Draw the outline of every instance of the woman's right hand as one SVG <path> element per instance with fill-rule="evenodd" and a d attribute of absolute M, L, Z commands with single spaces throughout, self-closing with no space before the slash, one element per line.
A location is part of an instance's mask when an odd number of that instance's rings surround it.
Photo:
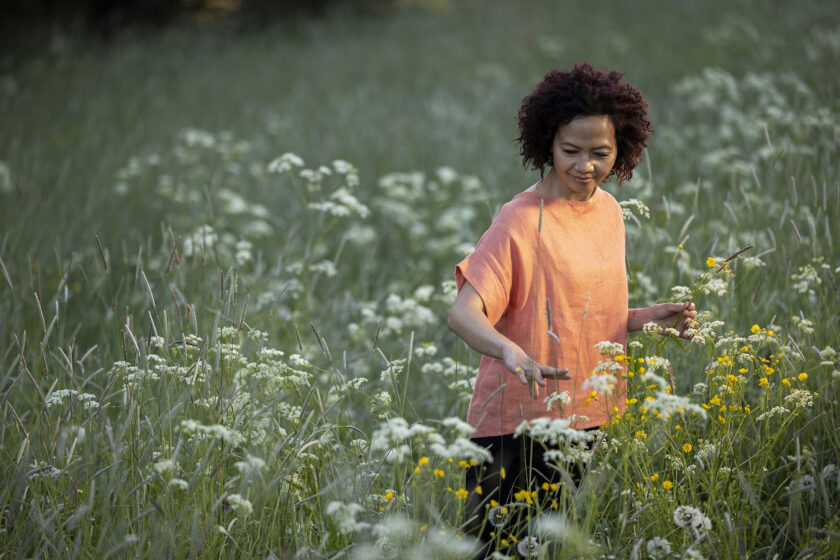
<path fill-rule="evenodd" d="M 473 349 L 490 357 L 502 360 L 509 371 L 518 378 L 521 383 L 530 386 L 533 393 L 533 387 L 529 385 L 529 379 L 533 379 L 541 386 L 545 386 L 545 379 L 572 379 L 566 369 L 545 366 L 534 362 L 521 347 L 497 331 L 486 316 L 486 311 L 480 296 L 469 282 L 465 282 L 458 294 L 450 312 L 448 320 L 448 327 L 459 336 Z"/>
<path fill-rule="evenodd" d="M 511 342 L 510 344 L 504 346 L 501 357 L 507 369 L 518 378 L 521 383 L 527 385 L 529 380 L 532 379 L 541 386 L 545 386 L 545 379 L 568 380 L 572 377 L 565 368 L 557 368 L 538 364 L 532 359 L 516 344 Z"/>

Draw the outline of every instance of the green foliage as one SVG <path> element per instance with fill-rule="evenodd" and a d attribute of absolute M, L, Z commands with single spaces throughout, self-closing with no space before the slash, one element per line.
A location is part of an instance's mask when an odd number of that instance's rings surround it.
<path fill-rule="evenodd" d="M 838 555 L 840 344 L 837 304 L 840 269 L 836 102 L 837 14 L 815 2 L 775 18 L 757 17 L 769 8 L 748 1 L 697 12 L 694 4 L 618 6 L 601 14 L 598 42 L 573 23 L 593 8 L 564 6 L 564 35 L 557 34 L 555 3 L 503 4 L 493 13 L 470 1 L 443 15 L 404 12 L 379 21 L 345 15 L 239 38 L 185 31 L 95 54 L 71 43 L 51 59 L 29 61 L 0 75 L 0 155 L 0 361 L 1 549 L 10 555 L 64 557 L 266 556 L 284 558 L 462 557 L 469 553 L 463 468 L 484 461 L 462 422 L 478 359 L 442 327 L 455 292 L 451 269 L 474 245 L 502 203 L 527 186 L 511 143 L 516 104 L 545 69 L 579 59 L 622 68 L 648 95 L 658 135 L 631 183 L 606 186 L 626 208 L 631 306 L 691 298 L 703 313 L 691 344 L 645 332 L 623 349 L 604 348 L 605 362 L 626 370 L 627 391 L 597 390 L 589 403 L 613 412 L 593 453 L 567 446 L 554 458 L 565 470 L 579 462 L 585 470 L 580 487 L 534 488 L 507 506 L 512 514 L 494 542 L 508 555 L 530 534 L 541 542 L 537 557 L 833 557 Z M 568 425 L 523 425 L 535 439 L 563 436 Z M 591 381 L 609 386 L 609 364 Z M 789 43 L 786 37 L 807 35 L 814 41 Z M 681 25 L 687 13 L 697 28 Z"/>

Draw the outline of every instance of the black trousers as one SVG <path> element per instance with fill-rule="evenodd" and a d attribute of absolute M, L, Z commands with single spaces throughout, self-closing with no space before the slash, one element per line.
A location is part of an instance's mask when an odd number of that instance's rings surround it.
<path fill-rule="evenodd" d="M 489 505 L 493 499 L 502 506 L 514 502 L 514 495 L 521 490 L 536 491 L 544 504 L 547 494 L 559 495 L 559 486 L 563 485 L 565 480 L 559 471 L 544 461 L 543 454 L 546 449 L 544 445 L 527 436 L 521 436 L 514 438 L 513 434 L 499 436 L 472 438 L 473 443 L 486 448 L 493 456 L 492 463 L 467 468 L 465 486 L 468 491 L 466 532 L 481 541 L 483 547 L 478 559 L 491 552 L 492 534 L 499 530 L 507 534 L 504 527 L 495 527 L 488 520 Z M 579 465 L 573 465 L 567 473 L 575 485 L 579 485 L 582 475 Z M 547 492 L 543 488 L 546 483 L 550 486 Z M 481 486 L 481 494 L 476 492 L 477 486 Z M 598 428 L 592 428 L 586 431 L 594 431 Z"/>

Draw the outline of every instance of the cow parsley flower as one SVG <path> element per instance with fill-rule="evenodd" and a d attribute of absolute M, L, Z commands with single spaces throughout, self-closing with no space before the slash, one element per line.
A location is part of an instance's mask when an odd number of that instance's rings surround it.
<path fill-rule="evenodd" d="M 261 458 L 247 454 L 245 461 L 237 461 L 234 465 L 241 473 L 257 473 L 264 469 L 266 465 L 265 461 Z"/>
<path fill-rule="evenodd" d="M 634 198 L 619 203 L 621 207 L 623 218 L 625 221 L 636 215 L 647 218 L 650 218 L 650 212 L 648 207 L 638 199 Z"/>
<path fill-rule="evenodd" d="M 581 388 L 585 391 L 591 390 L 602 394 L 613 394 L 617 380 L 614 375 L 607 373 L 595 374 L 587 377 Z"/>
<path fill-rule="evenodd" d="M 250 501 L 237 494 L 231 494 L 227 496 L 226 500 L 229 506 L 236 512 L 242 515 L 248 515 L 252 513 L 253 507 Z"/>
<path fill-rule="evenodd" d="M 595 344 L 594 347 L 598 349 L 599 353 L 602 355 L 609 355 L 614 356 L 619 354 L 623 354 L 624 348 L 622 344 L 608 341 L 602 341 Z"/>
<path fill-rule="evenodd" d="M 333 501 L 327 506 L 326 513 L 338 526 L 339 533 L 348 534 L 360 531 L 370 527 L 369 523 L 357 521 L 355 516 L 364 511 L 364 507 L 357 503 L 345 503 L 338 501 Z"/>
<path fill-rule="evenodd" d="M 552 406 L 555 402 L 559 401 L 561 405 L 560 407 L 562 411 L 562 405 L 568 404 L 572 401 L 568 392 L 569 391 L 564 391 L 560 392 L 554 391 L 547 397 L 543 401 L 546 405 L 546 411 L 549 412 Z"/>
<path fill-rule="evenodd" d="M 268 166 L 268 173 L 282 173 L 290 171 L 294 167 L 302 167 L 304 163 L 303 159 L 293 153 L 287 152 L 270 162 Z"/>
<path fill-rule="evenodd" d="M 168 484 L 169 486 L 179 490 L 188 490 L 189 486 L 188 482 L 180 478 L 175 477 L 171 479 Z"/>
<path fill-rule="evenodd" d="M 161 461 L 156 462 L 153 466 L 154 470 L 158 473 L 161 474 L 175 469 L 175 462 L 171 459 L 166 459 Z"/>

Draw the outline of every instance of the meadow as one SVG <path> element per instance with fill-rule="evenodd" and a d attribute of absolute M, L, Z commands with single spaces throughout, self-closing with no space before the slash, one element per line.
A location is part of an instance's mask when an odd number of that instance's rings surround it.
<path fill-rule="evenodd" d="M 530 423 L 520 431 L 561 446 L 555 462 L 562 472 L 581 465 L 581 484 L 532 489 L 509 504 L 486 503 L 497 558 L 840 558 L 840 313 L 840 184 L 837 64 L 840 60 L 840 14 L 828 3 L 714 2 L 640 2 L 597 7 L 581 2 L 442 2 L 375 15 L 343 12 L 252 28 L 186 25 L 146 35 L 128 35 L 105 47 L 57 30 L 38 56 L 5 53 L 0 60 L 0 552 L 3 557 L 49 558 L 184 557 L 343 558 L 469 558 L 464 467 L 486 460 L 463 424 L 479 357 L 444 327 L 455 294 L 454 267 L 472 248 L 502 204 L 538 179 L 517 157 L 515 115 L 522 98 L 547 70 L 582 60 L 620 70 L 646 93 L 656 134 L 631 182 L 603 184 L 626 208 L 630 306 L 692 299 L 702 316 L 691 343 L 649 331 L 632 336 L 626 348 L 603 345 L 603 370 L 593 372 L 592 406 L 612 409 L 620 397 L 629 407 L 604 426 L 592 451 L 571 442 L 568 422 Z M 612 368 L 626 371 L 627 394 L 610 391 Z"/>

